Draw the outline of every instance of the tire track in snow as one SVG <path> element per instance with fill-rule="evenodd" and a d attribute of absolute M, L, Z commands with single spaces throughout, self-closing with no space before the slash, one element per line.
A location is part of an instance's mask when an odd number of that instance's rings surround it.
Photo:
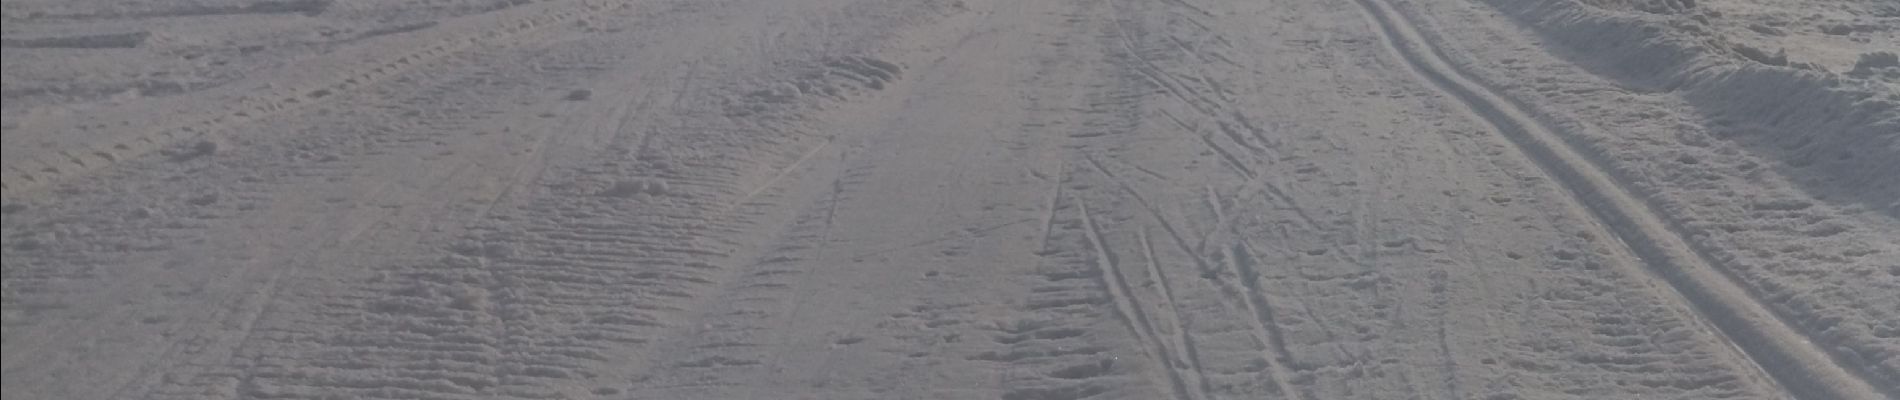
<path fill-rule="evenodd" d="M 257 361 L 240 361 L 233 397 L 461 398 L 574 396 L 591 389 L 597 394 L 624 390 L 596 367 L 644 347 L 677 324 L 679 316 L 734 274 L 726 259 L 748 251 L 732 238 L 765 219 L 749 210 L 786 174 L 827 147 L 829 139 L 786 122 L 807 107 L 823 107 L 832 98 L 758 100 L 756 110 L 773 112 L 747 121 L 692 119 L 713 124 L 667 133 L 627 128 L 634 115 L 658 119 L 648 105 L 629 106 L 631 93 L 616 91 L 591 101 L 564 103 L 586 119 L 539 130 L 569 142 L 592 136 L 594 142 L 564 146 L 543 158 L 568 161 L 512 173 L 524 184 L 500 191 L 478 206 L 485 219 L 437 260 L 406 260 L 384 269 L 372 282 L 348 285 L 322 301 L 321 312 L 282 316 L 264 340 L 245 352 Z M 848 86 L 848 77 L 803 83 L 829 86 L 842 97 L 873 89 Z M 694 92 L 692 97 L 703 100 L 743 93 L 744 86 Z M 688 154 L 673 149 L 689 147 L 705 152 Z M 349 354 L 348 360 L 334 360 L 331 354 Z M 747 160 L 722 155 L 754 154 Z M 492 200 L 507 195 L 507 205 Z"/>
<path fill-rule="evenodd" d="M 506 56 L 507 48 L 485 47 L 447 56 L 433 70 L 405 72 L 383 85 L 335 95 L 347 108 L 316 105 L 316 112 L 259 117 L 286 132 L 258 134 L 261 144 L 219 153 L 215 160 L 137 160 L 119 170 L 101 174 L 99 179 L 116 182 L 161 182 L 160 177 L 187 169 L 213 186 L 156 188 L 150 183 L 140 184 L 138 191 L 160 199 L 168 193 L 192 191 L 211 192 L 229 200 L 206 204 L 154 205 L 153 215 L 178 215 L 192 209 L 194 225 L 160 234 L 129 228 L 124 224 L 101 224 L 88 229 L 110 235 L 73 241 L 74 246 L 151 235 L 171 241 L 218 236 L 202 227 L 237 220 L 257 221 L 277 212 L 279 221 L 295 221 L 320 212 L 346 193 L 357 193 L 369 204 L 397 200 L 386 192 L 404 192 L 405 182 L 428 181 L 433 191 L 445 191 L 467 177 L 484 175 L 449 154 L 468 151 L 478 145 L 455 141 L 471 130 L 481 130 L 505 108 L 521 107 L 508 100 L 546 97 L 532 92 L 538 85 L 557 84 L 598 70 L 602 57 L 543 54 L 535 60 L 561 68 L 530 80 L 487 82 L 492 76 L 526 72 L 527 65 Z M 201 313 L 187 313 L 190 307 L 178 306 L 177 336 L 191 338 L 141 360 L 147 366 L 132 373 L 111 398 L 150 398 L 174 395 L 184 398 L 211 398 L 205 382 L 243 376 L 232 352 L 257 338 L 270 337 L 276 333 L 255 328 L 283 287 L 299 280 L 297 270 L 340 262 L 320 260 L 346 248 L 361 251 L 362 237 L 390 227 L 391 221 L 418 208 L 363 208 L 299 230 L 313 236 L 275 237 L 247 245 L 253 249 L 271 249 L 274 254 L 242 252 L 249 260 L 219 272 L 181 270 L 150 277 L 128 276 L 85 280 L 96 284 L 85 291 L 136 296 L 149 285 L 215 281 L 211 276 L 256 276 L 254 287 L 223 286 L 231 299 Z M 33 346 L 31 342 L 64 340 L 97 327 L 76 322 L 19 339 L 28 345 L 7 351 L 7 365 L 30 363 L 60 346 Z M 38 277 L 46 273 L 9 269 L 8 283 L 47 288 L 61 281 Z M 319 184 L 329 196 L 298 199 L 281 195 L 285 188 Z M 181 245 L 142 257 L 173 258 L 179 253 L 214 254 L 223 250 L 189 250 Z M 362 175 L 375 166 L 430 176 L 421 178 L 408 174 Z M 36 269 L 72 269 L 70 263 L 23 263 Z M 479 134 L 481 143 L 492 143 L 506 135 Z M 415 165 L 455 164 L 438 169 L 417 169 Z M 92 204 L 85 196 L 74 196 L 69 203 Z M 297 149 L 289 158 L 278 152 L 282 149 Z M 308 243 L 309 248 L 281 245 L 294 242 Z M 265 170 L 270 178 L 247 178 Z M 299 260 L 295 262 L 259 261 L 264 259 Z M 99 297 L 80 293 L 65 293 L 69 296 Z M 33 257 L 57 257 L 62 251 Z M 9 309 L 20 298 L 9 296 Z"/>
<path fill-rule="evenodd" d="M 1711 266 L 1715 263 L 1695 250 L 1637 197 L 1625 190 L 1611 175 L 1565 143 L 1560 136 L 1502 96 L 1468 78 L 1421 38 L 1410 22 L 1379 0 L 1355 0 L 1389 50 L 1431 85 L 1460 102 L 1473 114 L 1493 128 L 1577 200 L 1576 206 L 1594 217 L 1645 263 L 1649 272 L 1660 276 L 1695 310 L 1771 377 L 1798 397 L 1822 399 L 1870 399 L 1895 396 L 1894 388 L 1878 388 L 1863 371 L 1854 371 L 1808 340 L 1793 327 L 1778 318 L 1740 286 Z"/>

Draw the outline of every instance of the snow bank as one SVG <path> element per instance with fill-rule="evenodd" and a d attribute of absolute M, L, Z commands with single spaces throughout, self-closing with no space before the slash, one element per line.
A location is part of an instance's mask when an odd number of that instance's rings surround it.
<path fill-rule="evenodd" d="M 1765 158 L 1782 162 L 1780 169 L 1820 196 L 1846 196 L 1891 215 L 1900 216 L 1900 96 L 1874 82 L 1833 73 L 1740 43 L 1732 43 L 1708 32 L 1706 16 L 1671 16 L 1665 11 L 1681 9 L 1650 4 L 1591 5 L 1573 0 L 1539 1 L 1486 0 L 1492 6 L 1518 19 L 1582 58 L 1597 62 L 1584 67 L 1642 90 L 1675 91 L 1715 122 L 1711 128 Z M 1655 2 L 1683 7 L 1677 1 Z M 1619 5 L 1630 11 L 1614 11 Z"/>
<path fill-rule="evenodd" d="M 1645 188 L 1698 249 L 1752 288 L 1753 294 L 1878 386 L 1900 384 L 1900 327 L 1892 324 L 1893 305 L 1900 299 L 1890 288 L 1900 274 L 1900 255 L 1878 249 L 1891 238 L 1828 207 L 1814 207 L 1815 201 L 1833 203 L 1842 210 L 1865 209 L 1872 215 L 1900 218 L 1900 92 L 1877 78 L 1894 74 L 1881 51 L 1867 53 L 1855 71 L 1840 75 L 1812 63 L 1723 38 L 1711 25 L 1729 23 L 1685 0 L 1482 0 L 1540 35 L 1568 60 L 1631 91 L 1672 94 L 1696 109 L 1711 136 L 1731 142 L 1795 184 L 1802 193 L 1787 193 L 1759 184 L 1752 164 L 1658 159 L 1659 154 L 1686 153 L 1683 144 L 1665 137 L 1636 137 L 1615 133 L 1578 133 L 1634 185 Z"/>

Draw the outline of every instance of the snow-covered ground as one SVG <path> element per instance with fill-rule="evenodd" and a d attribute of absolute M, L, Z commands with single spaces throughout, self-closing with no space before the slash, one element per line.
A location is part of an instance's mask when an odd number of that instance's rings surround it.
<path fill-rule="evenodd" d="M 0 149 L 4 193 L 2 390 L 8 399 L 1221 399 L 1879 399 L 1900 396 L 1900 4 L 1878 0 L 910 0 L 5 0 Z"/>

